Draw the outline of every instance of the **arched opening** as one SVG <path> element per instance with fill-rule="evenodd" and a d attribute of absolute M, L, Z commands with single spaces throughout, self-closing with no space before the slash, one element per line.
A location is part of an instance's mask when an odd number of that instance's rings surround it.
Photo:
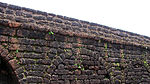
<path fill-rule="evenodd" d="M 9 63 L 0 56 L 0 84 L 19 84 L 17 78 L 12 69 Z"/>

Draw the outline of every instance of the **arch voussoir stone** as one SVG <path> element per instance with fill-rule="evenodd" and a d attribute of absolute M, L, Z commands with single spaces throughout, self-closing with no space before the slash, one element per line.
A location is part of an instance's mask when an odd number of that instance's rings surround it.
<path fill-rule="evenodd" d="M 3 49 L 2 53 L 1 51 L 1 56 L 4 58 L 6 58 L 6 57 L 9 53 L 7 49 Z M 6 59 L 6 60 L 7 60 L 8 59 Z"/>
<path fill-rule="evenodd" d="M 0 45 L 0 53 L 4 51 L 4 49 L 2 45 Z"/>
<path fill-rule="evenodd" d="M 7 78 L 7 81 L 13 81 L 10 83 L 15 84 L 19 84 L 17 77 L 17 75 L 15 73 L 16 68 L 20 67 L 17 65 L 15 64 L 17 64 L 17 60 L 11 60 L 8 58 L 8 54 L 9 54 L 8 50 L 6 49 L 1 45 L 0 46 L 0 57 L 1 61 L 0 66 L 3 67 L 0 71 L 0 73 L 2 76 L 4 72 L 8 72 L 7 73 L 8 76 L 6 77 L 10 77 L 12 78 L 10 79 Z M 6 81 L 2 81 L 0 82 L 4 82 Z M 4 66 L 5 63 L 6 66 Z"/>

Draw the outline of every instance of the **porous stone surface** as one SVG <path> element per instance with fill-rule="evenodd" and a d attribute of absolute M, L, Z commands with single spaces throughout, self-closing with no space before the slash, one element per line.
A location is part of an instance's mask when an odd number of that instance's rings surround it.
<path fill-rule="evenodd" d="M 132 84 L 130 83 L 136 84 L 140 83 L 143 84 L 148 84 L 150 81 L 150 77 L 149 73 L 150 69 L 150 38 L 148 37 L 125 31 L 108 27 L 103 25 L 98 24 L 67 17 L 65 16 L 57 15 L 40 11 L 22 7 L 11 5 L 4 3 L 0 3 L 0 56 L 4 58 L 9 63 L 13 70 L 20 84 L 31 84 L 35 83 L 39 84 L 43 83 L 44 84 Z"/>

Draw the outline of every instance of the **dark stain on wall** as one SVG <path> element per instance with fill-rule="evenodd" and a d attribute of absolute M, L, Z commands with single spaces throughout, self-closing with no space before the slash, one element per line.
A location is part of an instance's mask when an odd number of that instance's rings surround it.
<path fill-rule="evenodd" d="M 11 68 L 11 69 L 6 65 L 2 66 L 9 68 L 4 71 L 9 71 L 12 69 L 11 73 L 14 73 L 12 79 L 16 79 L 20 84 L 30 84 L 34 83 L 39 84 L 97 84 L 132 84 L 148 84 L 150 81 L 150 77 L 149 73 L 150 69 L 150 37 L 140 35 L 125 31 L 112 28 L 102 25 L 79 20 L 77 19 L 67 17 L 53 14 L 16 6 L 3 3 L 0 3 L 0 55 Z"/>

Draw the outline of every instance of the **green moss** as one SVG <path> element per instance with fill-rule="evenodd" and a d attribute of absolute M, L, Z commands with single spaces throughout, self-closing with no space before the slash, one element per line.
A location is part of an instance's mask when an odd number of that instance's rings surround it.
<path fill-rule="evenodd" d="M 20 51 L 17 49 L 16 52 L 17 53 Z"/>
<path fill-rule="evenodd" d="M 116 69 L 120 70 L 121 68 L 120 67 L 116 67 Z"/>
<path fill-rule="evenodd" d="M 17 57 L 14 57 L 14 59 L 17 59 Z"/>
<path fill-rule="evenodd" d="M 24 67 L 24 72 L 26 72 L 25 68 Z"/>
<path fill-rule="evenodd" d="M 118 63 L 113 63 L 113 65 L 120 66 L 120 64 Z"/>
<path fill-rule="evenodd" d="M 53 35 L 54 33 L 52 31 L 47 33 L 49 33 L 49 35 Z"/>
<path fill-rule="evenodd" d="M 147 61 L 144 61 L 144 64 L 147 68 L 148 65 Z"/>
<path fill-rule="evenodd" d="M 144 64 L 147 64 L 147 61 L 144 61 Z"/>
<path fill-rule="evenodd" d="M 107 58 L 109 56 L 104 56 L 104 58 Z"/>
<path fill-rule="evenodd" d="M 64 49 L 65 52 L 68 52 L 66 51 L 68 50 Z"/>
<path fill-rule="evenodd" d="M 85 70 L 83 66 L 81 69 L 82 71 Z"/>
<path fill-rule="evenodd" d="M 79 69 L 81 69 L 81 66 L 78 66 Z"/>
<path fill-rule="evenodd" d="M 108 53 L 108 57 L 112 56 L 110 55 L 112 54 Z"/>
<path fill-rule="evenodd" d="M 120 54 L 122 55 L 122 58 L 124 58 L 124 53 Z"/>
<path fill-rule="evenodd" d="M 73 64 L 76 65 L 77 67 L 77 64 Z"/>
<path fill-rule="evenodd" d="M 12 37 L 17 39 L 17 36 L 14 36 Z"/>
<path fill-rule="evenodd" d="M 110 72 L 111 77 L 113 74 L 113 72 Z"/>
<path fill-rule="evenodd" d="M 104 45 L 105 49 L 106 52 L 108 47 L 107 43 L 106 42 Z"/>
<path fill-rule="evenodd" d="M 76 82 L 77 80 L 77 75 L 75 78 Z"/>

